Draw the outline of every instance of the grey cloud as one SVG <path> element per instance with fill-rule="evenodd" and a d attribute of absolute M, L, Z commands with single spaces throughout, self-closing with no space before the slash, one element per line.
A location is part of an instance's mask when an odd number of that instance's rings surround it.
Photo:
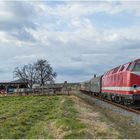
<path fill-rule="evenodd" d="M 11 32 L 11 36 L 16 37 L 18 40 L 25 41 L 35 42 L 36 41 L 34 37 L 28 32 L 24 29 L 20 29 L 22 30 L 17 30 L 16 34 L 15 32 L 13 32 L 15 33 Z"/>
<path fill-rule="evenodd" d="M 63 75 L 68 75 L 71 76 L 69 75 L 73 76 L 71 75 L 75 76 L 82 75 L 80 76 L 85 75 L 89 75 L 88 71 L 85 70 L 87 69 L 83 69 L 77 68 L 79 69 L 72 68 L 68 67 L 70 68 L 63 68 L 59 69 L 61 68 L 57 69 L 56 69 L 58 73 L 58 74 Z"/>
<path fill-rule="evenodd" d="M 37 12 L 33 4 L 34 3 L 32 3 L 25 1 L 5 1 L 5 7 L 4 7 L 7 11 L 12 13 L 17 19 L 24 20 L 29 20 L 36 16 L 37 13 L 35 12 Z M 35 2 L 36 4 L 38 3 L 36 2 Z"/>
<path fill-rule="evenodd" d="M 26 28 L 29 29 L 36 30 L 37 26 L 34 22 L 34 18 L 36 18 L 37 14 L 37 12 L 32 4 L 24 2 L 16 1 L 17 2 L 11 1 L 7 1 L 9 2 L 5 2 L 6 7 L 5 12 L 7 12 L 13 16 L 5 19 L 6 20 L 2 19 L 2 21 L 0 18 L 0 30 L 4 31 L 5 32 L 9 35 L 18 39 L 18 40 L 25 41 L 35 41 L 34 37 L 28 32 L 24 29 Z"/>
<path fill-rule="evenodd" d="M 10 71 L 10 70 L 6 68 L 0 68 L 0 73 L 2 74 L 11 72 Z"/>
<path fill-rule="evenodd" d="M 136 50 L 140 49 L 140 41 L 133 41 L 131 42 L 130 42 L 126 45 L 122 46 L 121 49 L 126 50 Z"/>
<path fill-rule="evenodd" d="M 24 22 L 20 21 L 16 22 L 18 21 L 8 21 L 10 22 L 4 21 L 0 21 L 0 30 L 7 32 L 13 32 L 18 30 L 22 30 L 24 26 L 24 28 L 27 27 L 25 28 L 30 28 L 36 30 L 37 26 L 37 25 L 29 21 L 30 22 L 26 21 Z M 17 20 L 19 19 L 14 19 Z"/>
<path fill-rule="evenodd" d="M 79 57 L 72 57 L 71 60 L 77 62 L 84 62 L 85 60 L 83 58 Z"/>
<path fill-rule="evenodd" d="M 111 50 L 103 50 L 105 51 L 99 50 L 85 50 L 83 53 L 83 54 L 88 55 L 106 55 L 112 52 L 109 51 Z"/>
<path fill-rule="evenodd" d="M 11 1 L 12 2 L 7 2 L 7 4 L 9 7 L 9 8 L 16 16 L 17 17 L 20 19 L 24 19 L 28 20 L 33 16 L 35 16 L 35 10 L 33 6 L 29 3 L 24 2 L 20 1 L 13 2 Z"/>

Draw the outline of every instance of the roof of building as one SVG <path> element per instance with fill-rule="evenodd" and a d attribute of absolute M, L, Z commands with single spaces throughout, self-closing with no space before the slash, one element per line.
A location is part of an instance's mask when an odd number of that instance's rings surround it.
<path fill-rule="evenodd" d="M 25 81 L 21 79 L 16 79 L 18 80 L 15 80 L 8 83 L 28 83 L 26 82 Z"/>

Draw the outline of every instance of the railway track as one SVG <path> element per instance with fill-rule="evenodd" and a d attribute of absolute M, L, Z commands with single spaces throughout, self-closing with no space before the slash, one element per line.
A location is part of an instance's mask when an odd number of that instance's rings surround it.
<path fill-rule="evenodd" d="M 135 109 L 131 108 L 130 107 L 119 104 L 106 99 L 104 99 L 99 96 L 90 95 L 90 94 L 82 92 L 82 93 L 91 97 L 93 97 L 97 99 L 105 102 L 118 107 L 122 109 L 126 110 L 130 112 L 132 112 L 136 114 L 140 115 L 140 108 L 138 109 L 139 108 Z"/>

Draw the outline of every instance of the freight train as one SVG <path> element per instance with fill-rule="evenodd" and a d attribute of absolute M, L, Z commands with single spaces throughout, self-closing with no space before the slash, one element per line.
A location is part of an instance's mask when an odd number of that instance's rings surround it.
<path fill-rule="evenodd" d="M 131 62 L 121 65 L 110 70 L 106 72 L 102 75 L 97 77 L 95 77 L 88 81 L 81 83 L 81 91 L 83 91 L 91 94 L 91 95 L 93 94 L 97 96 L 100 96 L 109 100 L 126 105 L 131 105 L 140 104 L 140 59 L 138 59 Z"/>

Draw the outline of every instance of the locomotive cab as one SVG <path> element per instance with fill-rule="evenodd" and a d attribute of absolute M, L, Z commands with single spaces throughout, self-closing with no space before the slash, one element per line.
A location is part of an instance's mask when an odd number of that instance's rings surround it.
<path fill-rule="evenodd" d="M 140 60 L 138 60 L 140 59 L 136 60 L 131 64 L 130 71 L 131 75 L 130 73 L 130 85 L 133 89 L 133 94 L 140 94 Z"/>

